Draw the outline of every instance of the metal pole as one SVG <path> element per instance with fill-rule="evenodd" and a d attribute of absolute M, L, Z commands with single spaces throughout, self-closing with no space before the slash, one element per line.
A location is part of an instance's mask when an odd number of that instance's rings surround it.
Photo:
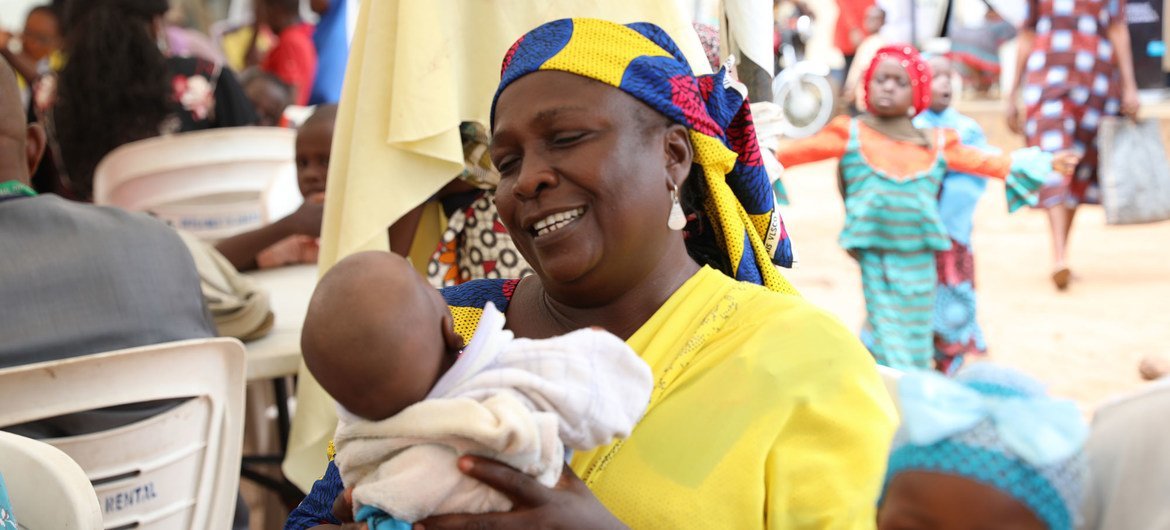
<path fill-rule="evenodd" d="M 911 37 L 911 42 L 915 47 L 919 47 L 918 37 L 917 4 L 917 0 L 908 0 L 909 4 L 909 9 Z"/>

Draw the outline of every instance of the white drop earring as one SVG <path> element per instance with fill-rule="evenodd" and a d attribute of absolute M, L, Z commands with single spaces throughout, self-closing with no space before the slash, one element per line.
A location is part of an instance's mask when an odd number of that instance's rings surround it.
<path fill-rule="evenodd" d="M 667 225 L 671 230 L 680 231 L 685 228 L 687 221 L 680 204 L 678 187 L 671 183 L 671 191 L 670 189 L 672 204 Z"/>

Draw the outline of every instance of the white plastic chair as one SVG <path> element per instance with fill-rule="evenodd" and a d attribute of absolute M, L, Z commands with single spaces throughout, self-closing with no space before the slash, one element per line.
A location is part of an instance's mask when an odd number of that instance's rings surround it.
<path fill-rule="evenodd" d="M 245 365 L 244 348 L 236 339 L 218 338 L 175 342 L 3 369 L 0 373 L 0 426 L 8 426 L 87 410 L 148 401 L 190 398 L 176 407 L 137 423 L 84 435 L 45 440 L 73 458 L 89 477 L 101 506 L 105 528 L 194 529 L 229 529 L 234 512 L 241 459 Z"/>
<path fill-rule="evenodd" d="M 899 380 L 903 375 L 902 371 L 882 365 L 877 365 L 878 372 L 899 414 L 901 413 L 900 402 L 898 391 Z"/>
<path fill-rule="evenodd" d="M 178 228 L 191 232 L 204 239 L 215 240 L 267 224 L 295 210 L 302 202 L 296 182 L 295 153 L 295 130 L 275 127 L 240 127 L 216 129 L 158 137 L 130 143 L 115 149 L 98 164 L 94 176 L 94 204 L 116 206 L 127 210 L 149 212 Z"/>
<path fill-rule="evenodd" d="M 43 442 L 0 431 L 0 469 L 18 524 L 31 530 L 96 530 L 102 528 L 102 515 L 95 492 L 83 470 L 63 452 Z"/>

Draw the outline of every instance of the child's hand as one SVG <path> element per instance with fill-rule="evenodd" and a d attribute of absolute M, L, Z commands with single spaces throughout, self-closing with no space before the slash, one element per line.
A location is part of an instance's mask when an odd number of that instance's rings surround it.
<path fill-rule="evenodd" d="M 1052 164 L 1053 170 L 1067 177 L 1072 175 L 1082 156 L 1074 151 L 1060 151 L 1054 155 Z"/>

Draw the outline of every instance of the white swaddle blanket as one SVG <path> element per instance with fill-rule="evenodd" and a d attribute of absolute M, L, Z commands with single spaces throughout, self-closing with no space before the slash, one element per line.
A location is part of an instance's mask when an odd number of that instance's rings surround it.
<path fill-rule="evenodd" d="M 371 505 L 401 521 L 412 522 L 437 514 L 507 511 L 512 503 L 499 492 L 459 472 L 455 460 L 464 453 L 494 458 L 538 479 L 543 484 L 551 487 L 560 479 L 566 446 L 583 451 L 628 436 L 643 414 L 652 389 L 651 370 L 624 341 L 607 332 L 587 328 L 545 340 L 514 339 L 511 332 L 503 329 L 505 316 L 488 303 L 475 334 L 457 362 L 438 381 L 426 400 L 412 405 L 395 416 L 378 422 L 363 420 L 342 409 L 335 437 L 336 461 L 345 487 L 353 487 L 354 509 Z"/>

